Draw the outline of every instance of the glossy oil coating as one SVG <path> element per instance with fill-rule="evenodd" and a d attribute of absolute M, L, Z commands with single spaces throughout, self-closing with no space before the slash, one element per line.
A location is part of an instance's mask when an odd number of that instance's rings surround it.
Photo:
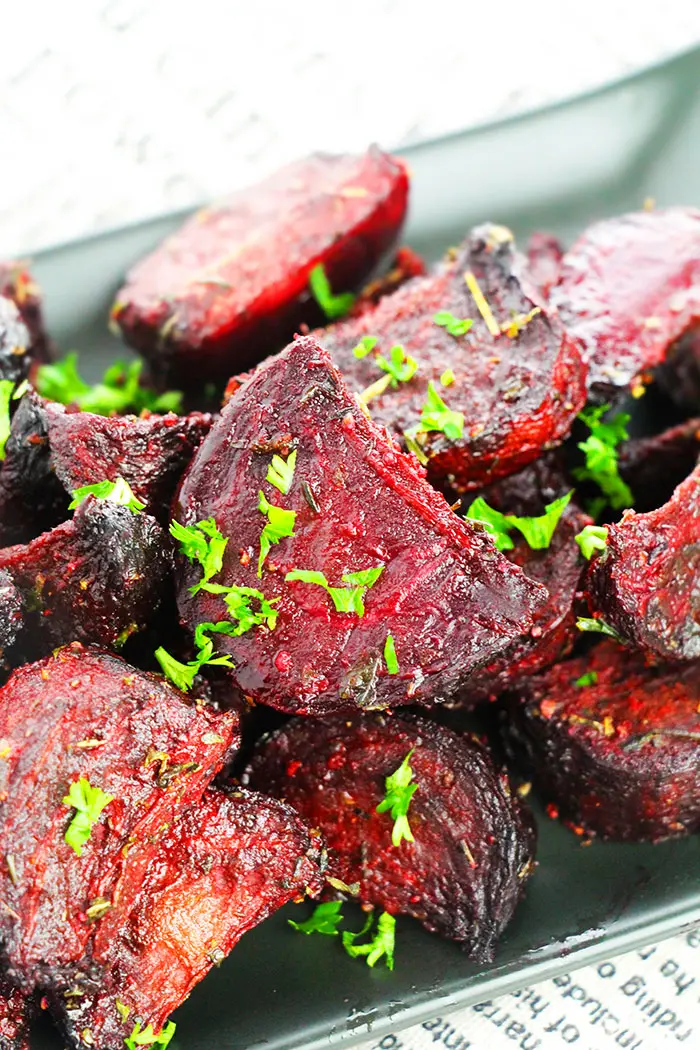
<path fill-rule="evenodd" d="M 297 340 L 282 354 L 261 366 L 250 380 L 234 394 L 192 462 L 176 502 L 177 519 L 187 525 L 213 516 L 228 542 L 221 571 L 213 582 L 259 589 L 279 613 L 273 632 L 262 626 L 238 637 L 213 636 L 218 649 L 230 653 L 236 666 L 234 677 L 242 693 L 291 713 L 319 713 L 442 701 L 454 696 L 466 675 L 503 652 L 514 639 L 529 630 L 548 593 L 507 561 L 475 526 L 458 518 L 427 482 L 414 457 L 403 456 L 383 432 L 363 414 L 325 352 L 311 336 Z M 285 582 L 285 574 L 295 569 L 323 572 L 331 586 L 344 586 L 342 575 L 380 567 L 380 576 L 364 596 L 365 613 L 338 612 L 324 587 L 300 581 Z M 226 616 L 221 595 L 188 591 L 200 578 L 199 567 L 178 561 L 178 605 L 185 624 L 193 631 L 200 622 L 217 622 Z M 261 532 L 268 518 L 258 510 L 259 492 L 274 504 L 296 513 L 295 536 L 284 538 L 270 550 L 259 578 L 256 574 Z M 297 456 L 292 486 L 285 497 L 265 480 L 274 453 L 286 457 L 295 448 Z M 389 676 L 383 656 L 388 631 L 393 633 L 400 671 Z"/>

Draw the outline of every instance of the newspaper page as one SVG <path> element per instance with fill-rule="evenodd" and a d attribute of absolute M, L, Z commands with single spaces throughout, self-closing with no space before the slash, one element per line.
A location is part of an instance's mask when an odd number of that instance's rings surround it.
<path fill-rule="evenodd" d="M 363 1042 L 361 1050 L 565 1050 L 569 1046 L 581 1050 L 664 1050 L 668 1047 L 700 1048 L 700 928 L 663 942 L 555 978 L 492 1001 L 485 1001 L 452 1014 L 434 1017 L 420 1025 Z"/>

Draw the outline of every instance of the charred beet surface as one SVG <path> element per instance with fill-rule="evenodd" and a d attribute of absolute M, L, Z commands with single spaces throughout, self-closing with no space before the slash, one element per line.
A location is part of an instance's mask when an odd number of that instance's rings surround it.
<path fill-rule="evenodd" d="M 397 236 L 405 216 L 408 197 L 408 177 L 402 162 L 373 148 L 361 156 L 316 155 L 290 165 L 263 182 L 193 216 L 184 227 L 131 271 L 112 311 L 128 342 L 147 358 L 154 373 L 199 383 L 214 378 L 228 378 L 285 344 L 302 322 L 319 323 L 321 317 L 308 292 L 310 270 L 321 262 L 336 293 L 359 286 Z"/>
<path fill-rule="evenodd" d="M 700 677 L 698 665 L 681 671 L 647 665 L 643 657 L 606 640 L 585 656 L 561 664 L 523 685 L 504 715 L 503 728 L 507 745 L 538 784 L 547 800 L 553 802 L 561 815 L 581 832 L 624 841 L 655 840 L 700 829 Z M 581 677 L 594 671 L 598 678 L 594 684 L 576 686 Z"/>
<path fill-rule="evenodd" d="M 474 958 L 488 959 L 523 893 L 526 879 L 533 867 L 534 833 L 518 799 L 511 795 L 506 775 L 498 773 L 483 746 L 419 717 L 355 716 L 351 719 L 295 720 L 261 743 L 248 772 L 252 785 L 286 799 L 312 826 L 320 828 L 329 846 L 329 874 L 349 886 L 359 882 L 359 898 L 395 914 L 407 914 L 419 920 L 427 929 L 460 942 Z M 393 821 L 389 813 L 378 814 L 375 809 L 385 796 L 385 778 L 394 772 L 412 749 L 410 764 L 418 787 L 409 805 L 409 823 L 415 841 L 392 846 Z"/>
<path fill-rule="evenodd" d="M 455 695 L 464 676 L 501 654 L 515 638 L 529 630 L 547 592 L 514 568 L 476 527 L 459 519 L 426 481 L 414 458 L 403 455 L 357 406 L 325 352 L 308 336 L 265 365 L 233 396 L 193 460 L 176 503 L 178 519 L 186 525 L 213 516 L 228 542 L 217 583 L 259 588 L 279 613 L 275 630 L 260 627 L 238 637 L 214 636 L 219 649 L 232 654 L 237 685 L 244 694 L 291 713 L 318 713 L 441 701 Z M 381 575 L 364 594 L 365 613 L 339 612 L 323 586 L 284 579 L 294 569 L 323 572 L 331 586 L 344 587 L 343 574 L 381 567 Z M 200 579 L 199 566 L 180 564 L 178 604 L 188 628 L 226 618 L 221 595 L 187 590 Z M 260 490 L 270 502 L 295 511 L 294 536 L 282 539 L 268 554 L 259 579 L 256 574 L 261 533 L 268 519 L 258 508 Z M 265 480 L 273 452 L 284 456 L 296 449 L 296 467 L 289 492 L 284 497 Z M 383 655 L 388 631 L 393 635 L 400 671 L 390 676 Z"/>
<path fill-rule="evenodd" d="M 406 431 L 419 427 L 430 380 L 450 409 L 464 414 L 463 436 L 453 439 L 436 430 L 421 436 L 431 478 L 461 491 L 477 488 L 498 477 L 512 473 L 538 457 L 544 447 L 565 437 L 585 398 L 585 372 L 578 351 L 555 316 L 548 314 L 507 229 L 486 225 L 475 229 L 464 244 L 434 274 L 413 280 L 361 316 L 332 327 L 320 337 L 351 388 L 360 393 L 385 375 L 375 362 L 378 356 L 388 358 L 391 347 L 397 343 L 418 363 L 414 377 L 389 388 L 369 402 L 373 418 L 401 439 Z M 523 327 L 492 336 L 465 282 L 466 271 L 472 271 L 499 326 L 541 308 Z M 435 314 L 446 311 L 475 322 L 468 333 L 456 338 L 434 322 Z M 353 350 L 366 335 L 380 338 L 373 352 L 358 360 Z M 444 388 L 439 379 L 449 367 L 455 380 Z"/>
<path fill-rule="evenodd" d="M 30 364 L 29 341 L 29 334 L 14 303 L 0 294 L 0 380 L 8 380 L 18 383 L 27 376 Z"/>
<path fill-rule="evenodd" d="M 29 333 L 30 345 L 30 353 L 33 360 L 40 362 L 47 362 L 51 355 L 51 344 L 46 333 L 43 320 L 41 291 L 23 262 L 16 261 L 0 263 L 0 296 L 4 296 L 14 302 Z"/>
<path fill-rule="evenodd" d="M 590 226 L 564 257 L 561 282 L 551 295 L 570 334 L 578 341 L 589 368 L 589 383 L 603 390 L 626 386 L 663 361 L 670 346 L 700 319 L 700 211 L 690 208 L 670 208 L 630 214 L 602 221 Z"/>
<path fill-rule="evenodd" d="M 113 645 L 124 631 L 129 634 L 150 622 L 157 610 L 171 563 L 168 540 L 157 522 L 147 514 L 132 514 L 127 508 L 89 498 L 77 508 L 73 519 L 40 536 L 26 545 L 18 545 L 0 550 L 0 571 L 8 576 L 22 598 L 22 627 L 10 652 L 12 662 L 34 658 L 73 640 Z"/>
<path fill-rule="evenodd" d="M 587 580 L 589 603 L 622 638 L 666 660 L 700 660 L 700 465 L 677 488 L 669 501 L 656 510 L 643 514 L 627 511 L 618 523 L 608 526 L 607 545 L 602 554 L 592 563 Z"/>

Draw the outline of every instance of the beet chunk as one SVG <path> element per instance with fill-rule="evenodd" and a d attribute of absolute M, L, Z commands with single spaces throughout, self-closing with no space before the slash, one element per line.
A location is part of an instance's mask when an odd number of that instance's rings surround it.
<path fill-rule="evenodd" d="M 562 262 L 564 251 L 562 244 L 555 236 L 542 232 L 535 232 L 530 237 L 527 244 L 527 254 L 531 275 L 535 284 L 540 290 L 545 299 L 549 298 L 551 291 L 560 281 Z"/>
<path fill-rule="evenodd" d="M 473 740 L 421 718 L 354 715 L 351 719 L 294 720 L 261 744 L 246 774 L 252 785 L 286 799 L 313 826 L 321 829 L 329 846 L 329 874 L 350 886 L 359 883 L 359 898 L 395 914 L 407 914 L 417 919 L 429 930 L 462 943 L 472 958 L 491 959 L 496 941 L 511 918 L 533 866 L 534 830 L 518 799 L 511 795 L 507 777 L 496 770 L 488 752 Z M 378 814 L 375 809 L 385 796 L 385 778 L 394 772 L 413 749 L 410 761 L 417 787 L 407 815 L 415 842 L 402 841 L 398 847 L 392 845 L 393 821 L 389 813 Z"/>
<path fill-rule="evenodd" d="M 234 394 L 189 467 L 176 502 L 176 518 L 187 525 L 213 516 L 228 543 L 216 583 L 260 589 L 279 615 L 273 631 L 261 626 L 238 637 L 213 636 L 218 648 L 233 655 L 235 682 L 244 694 L 290 713 L 318 713 L 443 701 L 454 695 L 465 675 L 502 653 L 512 640 L 528 630 L 547 593 L 508 562 L 476 527 L 459 519 L 426 481 L 414 458 L 404 456 L 362 412 L 324 351 L 308 336 L 265 364 Z M 218 622 L 227 616 L 221 595 L 187 589 L 201 579 L 199 566 L 180 564 L 178 598 L 181 617 L 192 631 L 201 622 Z M 294 569 L 324 573 L 331 587 L 351 587 L 342 575 L 369 569 L 382 570 L 370 588 L 362 589 L 365 611 L 339 611 L 325 587 L 284 577 Z M 285 538 L 271 549 L 257 578 L 261 533 L 268 519 L 257 507 L 261 491 L 269 501 L 296 513 L 295 536 Z M 294 447 L 297 463 L 289 492 L 283 496 L 265 480 L 273 453 L 287 454 Z M 400 671 L 389 675 L 383 655 L 389 631 L 393 635 Z"/>
<path fill-rule="evenodd" d="M 22 597 L 22 628 L 10 653 L 12 660 L 32 659 L 73 640 L 112 645 L 124 634 L 128 635 L 150 623 L 158 607 L 171 562 L 167 539 L 158 523 L 146 513 L 132 514 L 127 508 L 88 497 L 78 508 L 73 519 L 36 538 L 26 545 L 18 545 L 0 550 L 0 571 L 7 573 Z"/>
<path fill-rule="evenodd" d="M 434 274 L 408 282 L 394 294 L 381 300 L 375 309 L 330 328 L 321 338 L 351 388 L 361 393 L 384 376 L 376 357 L 388 358 L 391 347 L 398 343 L 418 364 L 413 377 L 388 388 L 368 403 L 374 420 L 403 440 L 404 433 L 419 426 L 431 381 L 448 407 L 464 416 L 462 437 L 448 437 L 438 430 L 419 435 L 432 481 L 449 484 L 458 491 L 470 490 L 515 471 L 537 458 L 544 448 L 564 438 L 585 399 L 585 372 L 578 351 L 555 315 L 548 314 L 507 229 L 486 224 L 473 230 L 465 242 Z M 492 336 L 464 280 L 468 270 L 475 276 L 499 326 L 540 309 L 524 326 Z M 448 311 L 457 318 L 475 321 L 469 333 L 456 338 L 434 322 L 435 314 Z M 372 352 L 358 360 L 353 351 L 365 336 L 380 340 Z M 450 368 L 455 379 L 445 388 L 439 379 Z"/>
<path fill-rule="evenodd" d="M 29 349 L 29 334 L 20 316 L 18 309 L 11 300 L 0 295 L 0 380 L 8 380 L 18 383 L 27 376 L 30 362 Z"/>
<path fill-rule="evenodd" d="M 620 475 L 633 491 L 636 511 L 649 511 L 657 508 L 671 497 L 675 488 L 692 472 L 700 456 L 700 417 L 686 421 L 653 436 L 631 439 L 620 446 L 618 464 Z"/>
<path fill-rule="evenodd" d="M 656 840 L 700 829 L 700 669 L 697 665 L 680 671 L 648 664 L 643 656 L 606 640 L 586 655 L 558 665 L 523 684 L 504 716 L 503 729 L 507 746 L 523 763 L 547 799 L 555 804 L 563 818 L 587 834 L 621 841 Z M 587 685 L 583 676 L 595 674 L 595 682 Z"/>
<path fill-rule="evenodd" d="M 154 375 L 197 382 L 228 378 L 285 344 L 302 322 L 319 323 L 320 314 L 308 291 L 310 270 L 321 262 L 336 293 L 359 286 L 397 236 L 405 218 L 408 196 L 408 177 L 403 163 L 373 147 L 361 156 L 314 155 L 290 165 L 260 183 L 198 213 L 148 257 L 132 269 L 111 313 L 129 343 L 148 360 Z"/>
<path fill-rule="evenodd" d="M 29 1011 L 26 997 L 20 992 L 13 988 L 0 976 L 0 1050 L 29 1050 Z"/>
<path fill-rule="evenodd" d="M 200 803 L 188 809 L 164 838 L 158 862 L 154 861 L 128 907 L 128 912 L 116 940 L 101 938 L 91 957 L 100 977 L 80 983 L 86 994 L 67 1003 L 65 992 L 76 985 L 70 974 L 53 987 L 52 1002 L 64 1016 L 64 1024 L 75 1047 L 82 1047 L 81 1032 L 89 1028 L 96 1047 L 106 1050 L 122 1045 L 139 1017 L 156 1032 L 213 965 L 218 965 L 243 935 L 284 904 L 310 891 L 320 891 L 318 834 L 313 835 L 290 806 L 250 791 L 238 790 L 229 795 L 211 790 Z M 130 1010 L 125 1020 L 115 1004 L 117 1000 Z"/>
<path fill-rule="evenodd" d="M 159 858 L 166 830 L 186 807 L 199 800 L 236 739 L 237 715 L 211 713 L 204 706 L 186 703 L 184 695 L 155 675 L 144 674 L 110 653 L 75 643 L 43 661 L 17 669 L 0 692 L 0 837 L 4 854 L 12 856 L 12 875 L 7 864 L 0 866 L 0 897 L 7 906 L 0 911 L 0 941 L 13 983 L 26 992 L 51 982 L 65 964 L 82 961 L 90 943 L 93 956 L 113 940 L 141 887 L 147 868 Z M 63 802 L 70 785 L 82 778 L 112 796 L 77 856 L 65 837 L 76 811 Z"/>
<path fill-rule="evenodd" d="M 635 213 L 604 220 L 589 227 L 563 258 L 561 284 L 552 292 L 552 300 L 558 307 L 564 324 L 579 343 L 589 368 L 589 384 L 606 390 L 632 385 L 648 370 L 662 363 L 670 346 L 700 319 L 700 210 L 678 207 Z"/>
<path fill-rule="evenodd" d="M 694 326 L 669 348 L 664 362 L 658 368 L 656 378 L 661 388 L 682 411 L 697 414 L 700 409 L 700 330 Z"/>
<path fill-rule="evenodd" d="M 0 262 L 0 294 L 14 302 L 29 333 L 30 345 L 30 354 L 33 360 L 40 362 L 47 362 L 51 356 L 51 343 L 47 336 L 43 320 L 41 291 L 24 263 L 19 261 Z"/>
<path fill-rule="evenodd" d="M 591 565 L 587 579 L 589 602 L 619 634 L 625 640 L 666 660 L 700 660 L 700 465 L 678 486 L 670 500 L 658 509 L 644 514 L 626 511 L 619 522 L 608 526 L 606 549 Z"/>

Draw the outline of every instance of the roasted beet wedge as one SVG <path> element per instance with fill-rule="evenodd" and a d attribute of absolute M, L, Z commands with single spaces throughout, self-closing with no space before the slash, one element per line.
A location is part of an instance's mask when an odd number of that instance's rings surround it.
<path fill-rule="evenodd" d="M 579 343 L 589 368 L 589 384 L 604 391 L 633 384 L 664 359 L 670 346 L 700 319 L 700 210 L 677 207 L 629 214 L 596 223 L 589 227 L 563 258 L 561 283 L 552 291 L 552 301 L 558 306 L 563 322 Z"/>
<path fill-rule="evenodd" d="M 29 333 L 30 341 L 30 353 L 33 360 L 40 362 L 47 362 L 51 355 L 51 345 L 45 330 L 42 309 L 42 298 L 40 289 L 34 280 L 25 263 L 20 261 L 0 262 L 0 295 L 10 299 L 14 302 Z"/>
<path fill-rule="evenodd" d="M 171 564 L 168 540 L 158 523 L 146 513 L 133 514 L 127 508 L 88 497 L 77 509 L 73 519 L 36 538 L 26 545 L 17 545 L 0 550 L 0 571 L 8 575 L 22 597 L 22 626 L 8 654 L 14 663 L 44 655 L 53 648 L 74 640 L 110 645 L 142 628 L 151 621 L 158 608 Z"/>
<path fill-rule="evenodd" d="M 29 343 L 29 334 L 26 327 L 22 321 L 17 307 L 11 300 L 0 295 L 0 380 L 8 380 L 18 383 L 27 376 L 30 364 Z"/>
<path fill-rule="evenodd" d="M 643 514 L 626 511 L 618 523 L 608 526 L 607 545 L 602 553 L 591 565 L 587 579 L 589 603 L 623 639 L 666 660 L 700 660 L 700 465 L 676 490 L 668 502 L 656 510 Z"/>
<path fill-rule="evenodd" d="M 403 163 L 373 147 L 361 156 L 315 155 L 287 166 L 268 179 L 198 213 L 148 257 L 131 270 L 111 313 L 129 343 L 148 360 L 153 374 L 198 384 L 210 379 L 226 379 L 285 344 L 302 322 L 319 323 L 320 315 L 308 292 L 310 270 L 322 263 L 334 290 L 340 292 L 359 286 L 397 236 L 405 218 L 408 198 L 408 177 Z"/>
<path fill-rule="evenodd" d="M 51 998 L 75 1047 L 84 1047 L 84 1031 L 91 1032 L 91 1045 L 100 1050 L 123 1046 L 137 1022 L 159 1033 L 169 1016 L 213 966 L 219 964 L 245 933 L 290 900 L 320 891 L 319 862 L 321 858 L 318 832 L 313 835 L 290 806 L 250 791 L 238 790 L 229 795 L 213 790 L 179 819 L 162 843 L 159 858 L 154 861 L 129 906 L 117 939 L 100 938 L 98 925 L 91 959 L 95 971 L 90 980 L 71 974 L 54 986 Z M 84 995 L 69 995 L 77 982 Z"/>
<path fill-rule="evenodd" d="M 624 841 L 656 840 L 700 829 L 700 665 L 680 670 L 648 665 L 642 653 L 634 653 L 606 640 L 586 655 L 558 665 L 522 686 L 504 714 L 503 728 L 507 746 L 538 784 L 544 796 L 578 832 Z"/>
<path fill-rule="evenodd" d="M 688 331 L 683 337 L 670 347 L 663 364 L 657 369 L 656 376 L 658 383 L 675 404 L 684 412 L 697 414 L 700 410 L 700 329 L 696 326 Z"/>
<path fill-rule="evenodd" d="M 631 439 L 620 446 L 618 464 L 620 475 L 633 491 L 635 510 L 648 511 L 658 508 L 671 497 L 675 488 L 693 471 L 700 457 L 700 418 L 693 418 L 650 437 Z"/>
<path fill-rule="evenodd" d="M 0 1050 L 29 1050 L 29 1012 L 26 996 L 6 983 L 4 978 L 0 977 Z"/>
<path fill-rule="evenodd" d="M 414 458 L 403 455 L 361 411 L 323 349 L 307 336 L 261 367 L 231 399 L 190 465 L 176 502 L 176 518 L 187 525 L 212 517 L 228 540 L 221 572 L 211 582 L 259 589 L 274 605 L 278 617 L 274 631 L 261 626 L 237 637 L 213 636 L 218 648 L 233 655 L 236 683 L 243 693 L 287 712 L 311 714 L 443 701 L 454 695 L 467 674 L 500 655 L 510 643 L 533 625 L 533 616 L 546 602 L 546 591 L 509 563 L 478 528 L 459 519 L 426 481 Z M 200 622 L 217 622 L 227 617 L 222 595 L 188 589 L 201 579 L 200 567 L 180 561 L 178 603 L 185 624 L 193 631 Z M 272 547 L 257 576 L 262 531 L 269 518 L 258 509 L 261 491 L 269 502 L 295 512 L 294 534 Z M 265 480 L 274 454 L 288 455 L 294 449 L 297 464 L 286 496 Z M 285 579 L 292 570 L 323 572 L 336 597 L 317 583 Z M 390 675 L 383 654 L 389 633 L 393 634 L 400 672 Z M 371 569 L 377 573 L 370 587 L 343 576 Z M 360 604 L 338 611 L 353 594 Z"/>
<path fill-rule="evenodd" d="M 381 300 L 374 310 L 330 328 L 321 338 L 352 390 L 363 392 L 387 375 L 376 362 L 381 357 L 388 362 L 391 346 L 398 345 L 418 364 L 413 378 L 390 385 L 368 403 L 373 419 L 388 428 L 400 441 L 408 430 L 419 429 L 430 381 L 450 410 L 464 415 L 462 435 L 448 437 L 438 430 L 418 434 L 432 480 L 461 491 L 477 488 L 496 478 L 512 473 L 538 457 L 542 450 L 565 437 L 585 398 L 585 372 L 578 351 L 555 316 L 548 314 L 507 229 L 486 224 L 475 229 L 460 248 L 432 275 L 410 281 L 394 294 Z M 492 335 L 465 282 L 466 272 L 472 272 L 492 311 L 496 334 Z M 446 313 L 475 322 L 469 332 L 456 338 L 433 320 L 438 313 Z M 364 337 L 378 337 L 375 348 L 359 360 L 354 351 Z M 455 378 L 446 388 L 439 379 L 450 368 Z M 534 309 L 540 310 L 525 323 L 524 319 Z"/>
<path fill-rule="evenodd" d="M 533 869 L 534 831 L 518 799 L 511 795 L 507 777 L 497 771 L 488 752 L 473 740 L 421 718 L 356 715 L 351 719 L 295 720 L 261 743 L 247 774 L 252 785 L 286 799 L 312 826 L 320 828 L 329 846 L 329 874 L 349 886 L 359 883 L 359 898 L 395 914 L 407 914 L 419 920 L 427 929 L 462 943 L 472 958 L 489 959 L 524 890 L 526 879 Z M 385 795 L 385 779 L 399 767 L 408 753 L 417 788 L 407 814 L 414 841 L 392 845 L 393 820 L 389 814 L 375 812 Z"/>
<path fill-rule="evenodd" d="M 574 538 L 592 520 L 573 505 L 568 505 L 555 531 L 549 549 L 532 550 L 523 537 L 515 541 L 515 548 L 505 553 L 508 559 L 522 568 L 528 577 L 545 585 L 549 593 L 548 603 L 536 614 L 534 624 L 528 635 L 518 639 L 507 653 L 482 670 L 474 674 L 465 684 L 460 699 L 460 706 L 470 706 L 479 701 L 493 699 L 525 678 L 546 668 L 569 651 L 577 635 L 574 603 L 586 563 Z M 505 513 L 522 513 L 512 505 Z M 541 507 L 533 513 L 542 514 Z"/>
<path fill-rule="evenodd" d="M 399 248 L 386 273 L 364 286 L 358 296 L 350 312 L 351 316 L 362 313 L 366 309 L 370 309 L 387 295 L 391 294 L 413 277 L 423 276 L 426 272 L 426 265 L 422 257 L 408 247 L 404 246 Z"/>
<path fill-rule="evenodd" d="M 560 241 L 553 235 L 542 232 L 535 232 L 529 239 L 527 245 L 527 255 L 532 279 L 544 297 L 548 299 L 552 288 L 558 284 L 561 277 L 561 270 L 564 251 Z"/>
<path fill-rule="evenodd" d="M 6 862 L 0 868 L 0 891 L 5 906 L 0 912 L 0 942 L 12 982 L 26 992 L 56 980 L 65 965 L 83 960 L 90 941 L 92 954 L 115 937 L 139 892 L 149 866 L 160 858 L 163 838 L 177 816 L 199 799 L 236 740 L 237 715 L 210 712 L 202 704 L 188 703 L 184 695 L 155 675 L 144 674 L 112 654 L 75 643 L 43 661 L 17 669 L 0 692 L 0 837 Z M 82 779 L 112 796 L 78 843 L 81 853 L 65 839 L 80 811 L 64 801 L 72 784 Z"/>

